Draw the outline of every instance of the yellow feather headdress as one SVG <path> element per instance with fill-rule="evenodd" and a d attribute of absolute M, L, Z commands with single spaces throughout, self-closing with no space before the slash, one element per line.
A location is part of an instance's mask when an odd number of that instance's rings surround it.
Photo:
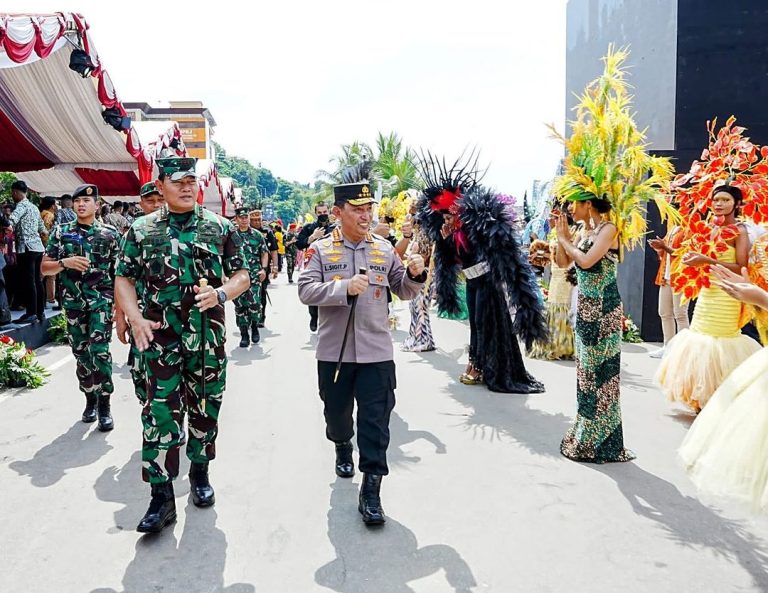
<path fill-rule="evenodd" d="M 601 198 L 611 203 L 610 220 L 617 226 L 621 248 L 632 249 L 646 233 L 644 202 L 655 201 L 664 220 L 668 217 L 677 218 L 678 214 L 667 201 L 668 189 L 674 168 L 668 158 L 652 156 L 647 153 L 644 132 L 637 129 L 630 111 L 631 97 L 622 67 L 629 54 L 627 49 L 614 50 L 613 46 L 609 46 L 608 55 L 603 58 L 604 72 L 600 77 L 588 84 L 575 109 L 578 119 L 570 122 L 571 136 L 567 139 L 557 132 L 553 125 L 548 125 L 553 137 L 563 143 L 566 149 L 563 174 L 555 180 L 553 190 L 558 199 L 575 201 Z"/>

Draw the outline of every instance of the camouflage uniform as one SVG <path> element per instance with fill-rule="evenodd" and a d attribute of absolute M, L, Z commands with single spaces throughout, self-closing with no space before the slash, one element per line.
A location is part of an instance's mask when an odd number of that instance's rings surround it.
<path fill-rule="evenodd" d="M 112 379 L 112 360 L 109 348 L 112 333 L 115 263 L 119 250 L 119 232 L 113 227 L 95 220 L 91 226 L 71 222 L 55 226 L 49 240 L 46 253 L 50 259 L 59 260 L 73 256 L 84 256 L 90 259 L 90 268 L 84 272 L 64 268 L 59 274 L 62 290 L 62 304 L 65 314 L 70 344 L 76 361 L 79 387 L 84 394 L 94 394 L 98 397 L 108 397 L 114 390 Z"/>
<path fill-rule="evenodd" d="M 243 331 L 247 331 L 254 324 L 258 324 L 261 319 L 261 283 L 257 275 L 262 269 L 261 260 L 262 256 L 267 250 L 263 234 L 249 227 L 245 232 L 238 230 L 236 232 L 242 240 L 246 266 L 249 272 L 251 285 L 248 290 L 234 300 L 237 326 Z"/>
<path fill-rule="evenodd" d="M 116 273 L 142 284 L 143 292 L 137 292 L 144 318 L 162 323 L 154 333 L 154 339 L 142 356 L 145 369 L 147 399 L 142 412 L 143 433 L 142 470 L 143 479 L 153 484 L 168 482 L 178 476 L 180 440 L 184 409 L 188 410 L 189 437 L 187 441 L 187 457 L 194 463 L 205 463 L 215 457 L 215 442 L 218 430 L 217 421 L 226 380 L 225 331 L 224 306 L 219 305 L 206 311 L 207 319 L 205 362 L 206 397 L 204 407 L 201 395 L 202 364 L 201 355 L 201 313 L 195 304 L 193 287 L 204 277 L 213 288 L 221 287 L 223 275 L 230 276 L 245 267 L 241 241 L 232 223 L 197 205 L 192 213 L 170 214 L 166 206 L 137 220 L 123 240 Z"/>
<path fill-rule="evenodd" d="M 290 231 L 286 233 L 284 240 L 286 244 L 285 249 L 285 253 L 287 269 L 287 274 L 290 281 L 292 281 L 295 268 L 297 248 L 297 244 L 295 242 L 289 245 L 288 242 L 292 241 L 298 238 L 297 234 Z"/>

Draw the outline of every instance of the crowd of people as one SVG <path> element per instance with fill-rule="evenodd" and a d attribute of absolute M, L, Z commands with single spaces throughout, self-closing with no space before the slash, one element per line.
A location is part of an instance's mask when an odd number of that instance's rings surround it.
<path fill-rule="evenodd" d="M 674 178 L 670 160 L 648 154 L 630 113 L 622 65 L 626 52 L 608 55 L 604 74 L 586 88 L 570 138 L 561 138 L 567 151 L 547 218 L 550 236 L 524 249 L 513 199 L 483 185 L 475 153 L 452 161 L 426 153 L 418 161 L 422 188 L 402 197 L 402 220 L 381 209 L 376 220 L 369 161 L 345 169 L 329 203 L 317 202 L 312 223 L 265 221 L 261 209 L 239 206 L 230 221 L 198 205 L 195 158 L 172 156 L 157 159 L 158 177 L 141 188 L 138 205 L 103 205 L 96 185 L 84 184 L 60 200 L 42 199 L 39 209 L 30 202 L 22 181 L 12 187 L 15 205 L 7 220 L 14 249 L 3 254 L 15 264 L 29 320 L 40 320 L 46 299 L 63 307 L 80 389 L 86 398 L 82 422 L 98 422 L 99 431 L 113 430 L 111 335 L 130 345 L 131 375 L 142 413 L 142 478 L 150 486 L 150 503 L 136 530 L 157 533 L 177 519 L 173 483 L 179 474 L 182 445 L 190 462 L 190 492 L 195 507 L 208 507 L 216 503 L 208 469 L 216 456 L 218 418 L 226 386 L 225 303 L 232 300 L 242 349 L 261 342 L 270 302 L 268 286 L 285 267 L 288 283 L 297 282 L 298 299 L 309 308 L 309 330 L 316 333 L 318 392 L 323 403 L 326 435 L 335 450 L 335 473 L 345 479 L 355 475 L 353 410 L 357 405 L 357 466 L 363 474 L 358 509 L 366 526 L 385 524 L 380 488 L 388 470 L 389 420 L 395 405 L 396 374 L 390 318 L 394 299 L 410 300 L 411 323 L 402 350 L 422 353 L 437 348 L 430 317 L 435 303 L 441 316 L 468 320 L 468 362 L 458 381 L 499 393 L 536 394 L 547 387 L 527 370 L 523 354 L 542 360 L 576 360 L 576 417 L 559 444 L 562 456 L 582 463 L 630 462 L 636 455 L 625 446 L 620 397 L 623 310 L 616 277 L 623 254 L 646 238 L 644 207 L 653 201 L 668 221 L 668 233 L 647 243 L 658 255 L 659 312 L 665 336 L 657 376 L 662 393 L 699 414 L 679 453 L 699 486 L 768 506 L 768 407 L 765 403 L 765 351 L 757 340 L 768 336 L 768 233 L 759 232 L 768 217 L 768 151 L 747 141 L 731 119 L 719 131 L 710 126 L 711 144 L 689 173 Z M 535 269 L 549 268 L 549 290 L 544 291 Z M 742 330 L 753 322 L 755 339 Z M 688 302 L 696 302 L 689 325 Z"/>
<path fill-rule="evenodd" d="M 24 181 L 18 180 L 11 185 L 11 201 L 0 205 L 0 326 L 13 322 L 20 324 L 43 322 L 46 308 L 60 312 L 62 294 L 53 276 L 44 277 L 41 271 L 42 258 L 54 226 L 73 222 L 76 218 L 73 208 L 73 196 L 65 193 L 59 197 L 49 196 L 34 196 L 38 203 L 32 202 L 32 195 Z M 101 202 L 95 218 L 111 225 L 124 233 L 141 211 L 138 203 L 124 203 L 118 200 L 112 204 Z M 14 321 L 11 311 L 26 311 Z"/>

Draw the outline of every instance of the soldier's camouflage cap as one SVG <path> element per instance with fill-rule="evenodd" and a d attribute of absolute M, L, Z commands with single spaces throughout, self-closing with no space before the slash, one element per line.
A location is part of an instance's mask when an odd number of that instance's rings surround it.
<path fill-rule="evenodd" d="M 165 174 L 173 181 L 177 181 L 187 177 L 197 177 L 195 166 L 198 158 L 190 157 L 170 157 L 166 158 L 159 158 L 155 161 L 161 174 Z"/>
<path fill-rule="evenodd" d="M 143 184 L 140 190 L 140 197 L 143 198 L 149 196 L 153 194 L 158 194 L 160 193 L 153 181 L 147 183 Z"/>

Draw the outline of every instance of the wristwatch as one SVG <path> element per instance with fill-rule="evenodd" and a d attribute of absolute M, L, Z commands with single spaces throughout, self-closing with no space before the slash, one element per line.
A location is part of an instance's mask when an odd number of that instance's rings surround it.
<path fill-rule="evenodd" d="M 227 299 L 227 295 L 225 291 L 221 288 L 220 288 L 216 290 L 219 304 L 223 304 L 225 303 Z"/>
<path fill-rule="evenodd" d="M 62 270 L 66 269 L 63 263 L 63 259 L 59 259 L 58 262 L 59 265 L 61 269 Z"/>

